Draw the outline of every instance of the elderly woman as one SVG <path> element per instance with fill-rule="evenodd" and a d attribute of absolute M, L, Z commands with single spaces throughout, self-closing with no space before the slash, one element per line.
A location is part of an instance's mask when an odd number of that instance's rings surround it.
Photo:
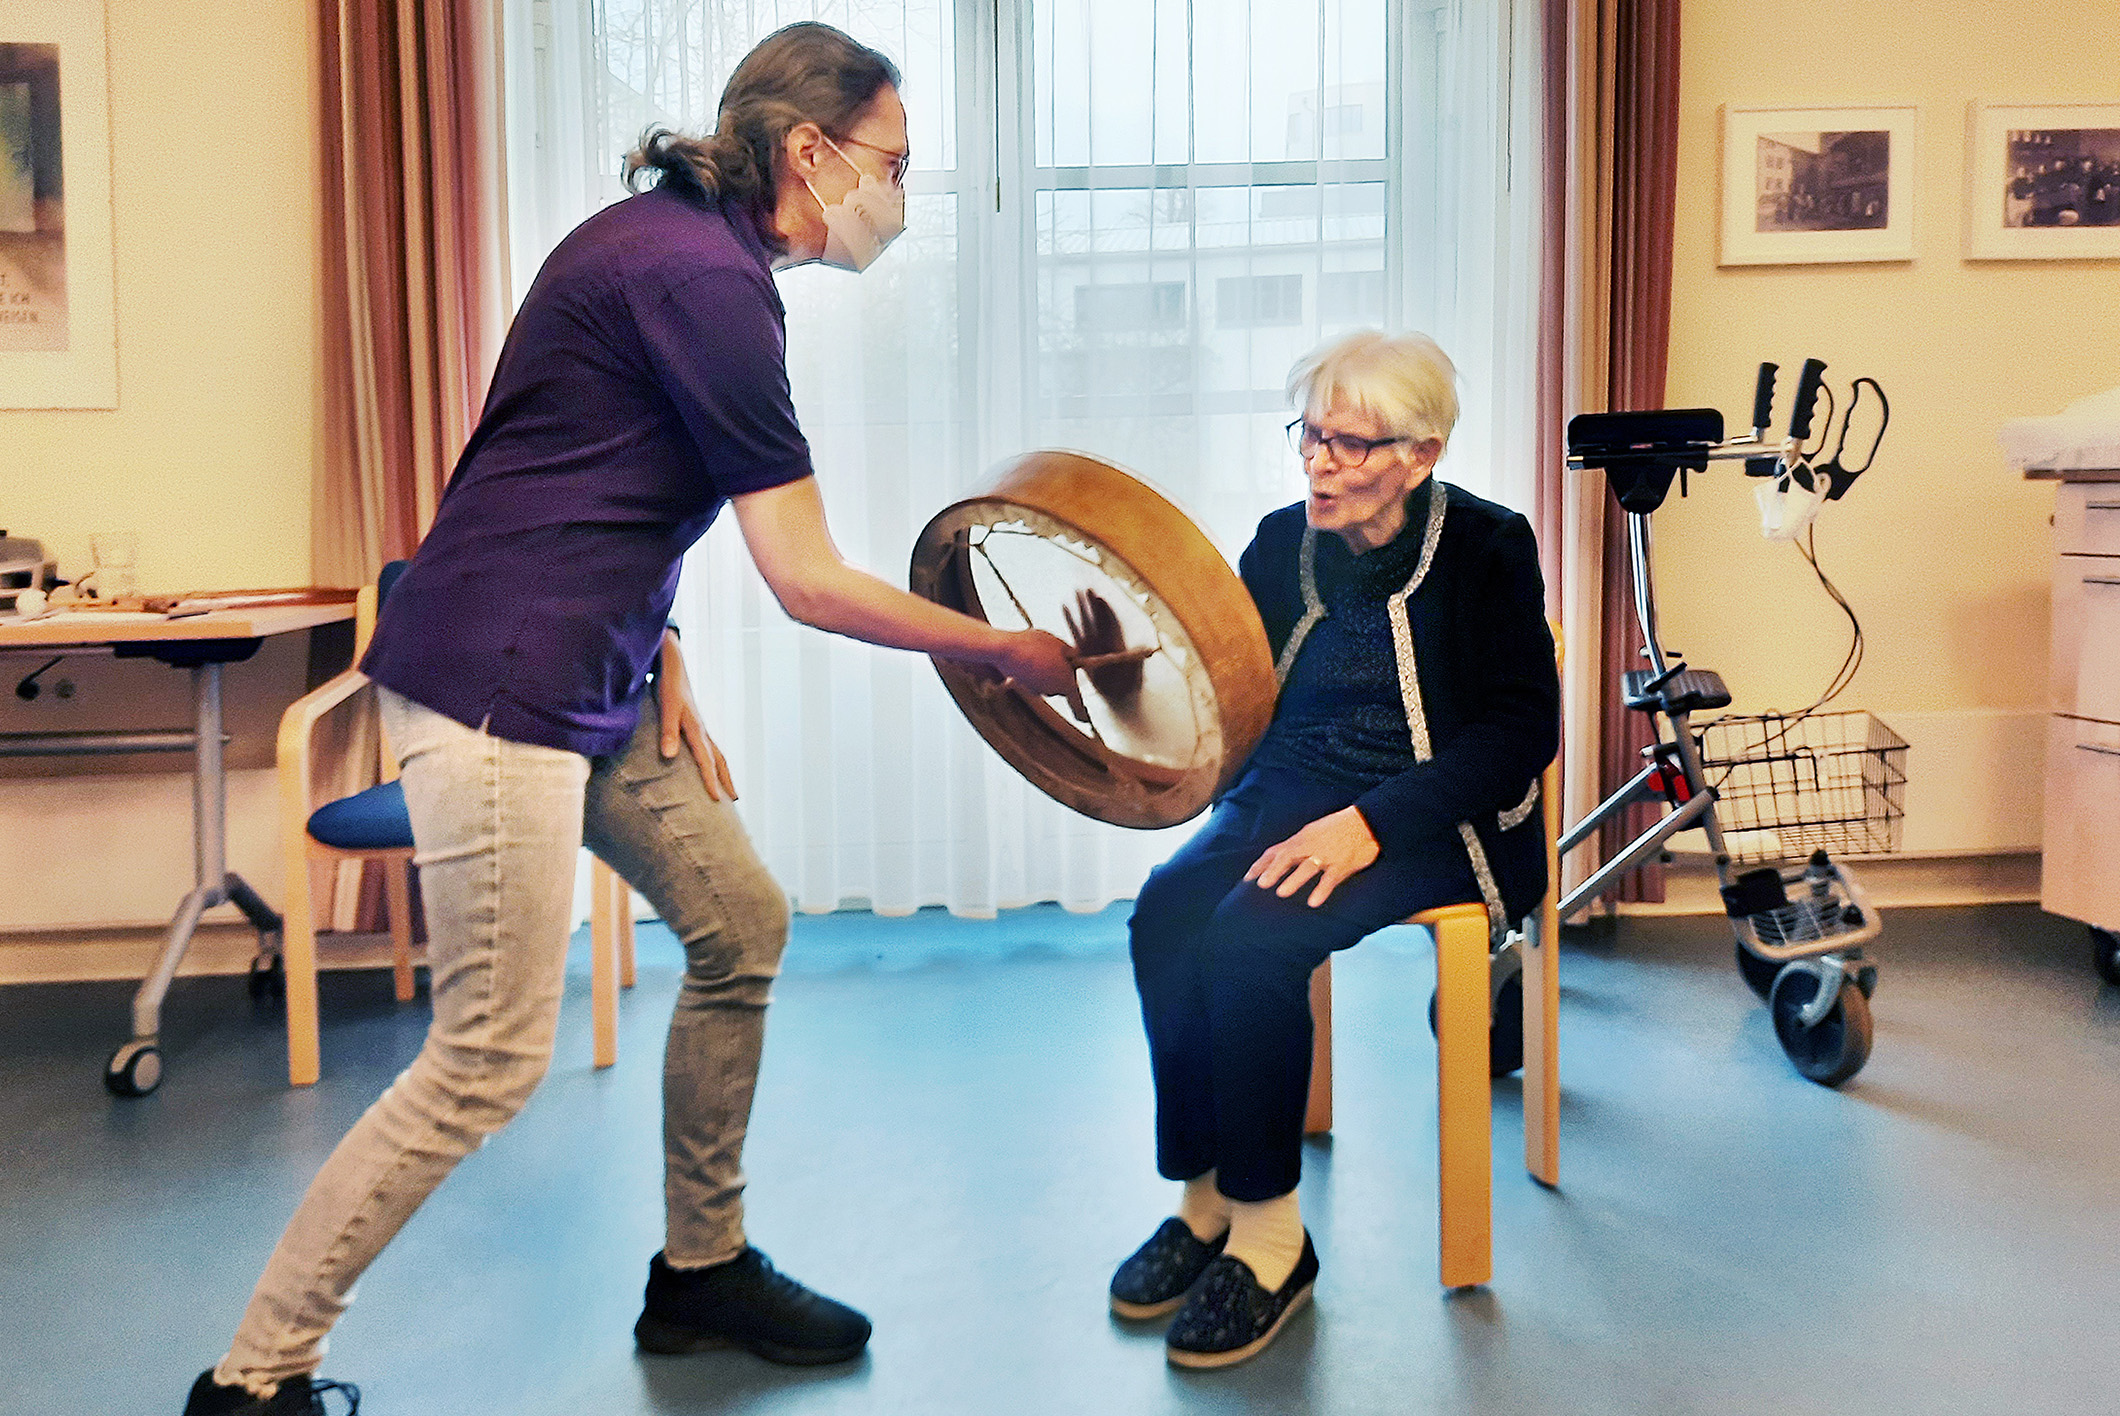
<path fill-rule="evenodd" d="M 1545 857 L 1534 806 L 1538 776 L 1558 750 L 1558 686 L 1534 539 L 1526 518 L 1431 476 L 1457 418 L 1453 364 L 1430 338 L 1353 334 L 1298 361 L 1287 389 L 1301 416 L 1288 426 L 1308 479 L 1307 500 L 1267 515 L 1239 563 L 1275 653 L 1281 693 L 1267 734 L 1204 828 L 1146 881 L 1131 921 L 1132 953 L 1157 1094 L 1157 1168 L 1184 1186 L 1176 1212 L 1113 1276 L 1110 1307 L 1123 1318 L 1177 1314 L 1168 1332 L 1169 1360 L 1188 1367 L 1228 1366 L 1260 1351 L 1308 1297 L 1320 1264 L 1297 1207 L 1301 1137 L 1312 1045 L 1307 979 L 1327 956 L 1425 907 L 1482 898 L 1514 919 L 1528 912 L 1545 888 Z"/>

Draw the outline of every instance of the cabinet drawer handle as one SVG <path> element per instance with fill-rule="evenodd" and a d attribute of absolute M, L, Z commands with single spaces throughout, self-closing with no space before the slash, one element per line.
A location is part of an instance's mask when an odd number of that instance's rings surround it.
<path fill-rule="evenodd" d="M 2086 510 L 2105 511 L 2120 511 L 2120 501 L 2092 501 L 2086 503 Z"/>
<path fill-rule="evenodd" d="M 2120 757 L 2120 748 L 2109 747 L 2097 744 L 2083 743 L 2074 744 L 2080 750 L 2113 757 Z"/>
<path fill-rule="evenodd" d="M 2113 586 L 2120 586 L 2120 577 L 2082 577 L 2082 583 L 2086 585 Z"/>

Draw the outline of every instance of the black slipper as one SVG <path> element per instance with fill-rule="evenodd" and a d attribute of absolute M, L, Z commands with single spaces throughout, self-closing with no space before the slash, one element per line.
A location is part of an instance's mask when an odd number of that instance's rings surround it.
<path fill-rule="evenodd" d="M 1110 1309 L 1123 1319 L 1142 1320 L 1160 1317 L 1178 1309 L 1187 1293 L 1225 1246 L 1228 1231 L 1208 1242 L 1197 1239 L 1183 1221 L 1174 1217 L 1165 1220 L 1156 1233 L 1119 1267 L 1110 1283 Z"/>
<path fill-rule="evenodd" d="M 1271 1342 L 1289 1317 L 1308 1301 L 1319 1270 L 1318 1256 L 1306 1229 L 1302 1253 L 1293 1271 L 1277 1291 L 1270 1293 L 1260 1286 L 1247 1263 L 1225 1254 L 1210 1262 L 1199 1286 L 1175 1318 L 1167 1336 L 1167 1358 L 1173 1364 L 1190 1368 L 1214 1368 L 1237 1364 L 1257 1354 Z"/>

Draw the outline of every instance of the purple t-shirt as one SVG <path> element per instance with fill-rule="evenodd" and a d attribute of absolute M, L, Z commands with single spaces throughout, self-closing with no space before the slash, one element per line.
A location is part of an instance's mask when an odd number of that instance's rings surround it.
<path fill-rule="evenodd" d="M 390 594 L 362 668 L 377 682 L 452 719 L 508 739 L 594 755 L 622 749 L 638 722 L 638 701 L 674 599 L 683 553 L 707 530 L 726 498 L 810 476 L 810 452 L 793 410 L 785 368 L 785 313 L 771 276 L 769 251 L 754 219 L 658 187 L 615 204 L 582 223 L 551 253 L 517 314 L 500 357 L 480 422 L 466 446 L 429 532 Z"/>

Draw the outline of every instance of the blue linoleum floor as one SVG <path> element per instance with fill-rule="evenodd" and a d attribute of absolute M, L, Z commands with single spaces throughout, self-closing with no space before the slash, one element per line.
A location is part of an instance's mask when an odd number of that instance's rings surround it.
<path fill-rule="evenodd" d="M 585 960 L 577 957 L 554 1071 L 523 1117 L 458 1170 L 365 1279 L 324 1370 L 362 1384 L 365 1416 L 721 1412 L 1043 1416 L 1047 1413 L 2103 1413 L 2120 1409 L 2120 995 L 2089 973 L 2080 928 L 2021 907 L 1891 913 L 1874 1061 L 1839 1095 L 1797 1079 L 1733 970 L 1719 920 L 1634 921 L 1577 939 L 1565 954 L 1563 1187 L 1548 1193 L 1522 1177 L 1515 1084 L 1497 1094 L 1496 1274 L 1490 1289 L 1450 1296 L 1435 1288 L 1433 1050 L 1421 1015 L 1433 978 L 1424 935 L 1393 930 L 1343 957 L 1338 980 L 1339 1132 L 1308 1154 L 1302 1199 L 1325 1263 L 1315 1306 L 1257 1363 L 1211 1375 L 1169 1370 L 1156 1333 L 1110 1321 L 1101 1296 L 1110 1269 L 1165 1213 L 1172 1189 L 1151 1174 L 1146 1063 L 1124 956 L 1123 906 L 1091 918 L 1034 908 L 991 922 L 847 915 L 800 919 L 775 1008 L 748 1157 L 753 1238 L 789 1271 L 867 1309 L 878 1325 L 872 1353 L 851 1368 L 790 1372 L 735 1353 L 644 1360 L 629 1342 L 646 1257 L 659 1245 L 658 1059 L 680 955 L 659 927 L 641 930 L 641 985 L 624 998 L 620 1065 L 590 1070 Z M 112 1101 L 97 1074 L 124 1025 L 124 986 L 0 988 L 0 1413 L 16 1416 L 176 1413 L 191 1376 L 219 1353 L 281 1223 L 330 1145 L 419 1044 L 425 1005 L 396 1006 L 378 973 L 327 979 L 324 1083 L 290 1093 L 276 1014 L 254 1015 L 237 979 L 182 980 L 167 1015 L 169 1081 L 150 1099 Z"/>

